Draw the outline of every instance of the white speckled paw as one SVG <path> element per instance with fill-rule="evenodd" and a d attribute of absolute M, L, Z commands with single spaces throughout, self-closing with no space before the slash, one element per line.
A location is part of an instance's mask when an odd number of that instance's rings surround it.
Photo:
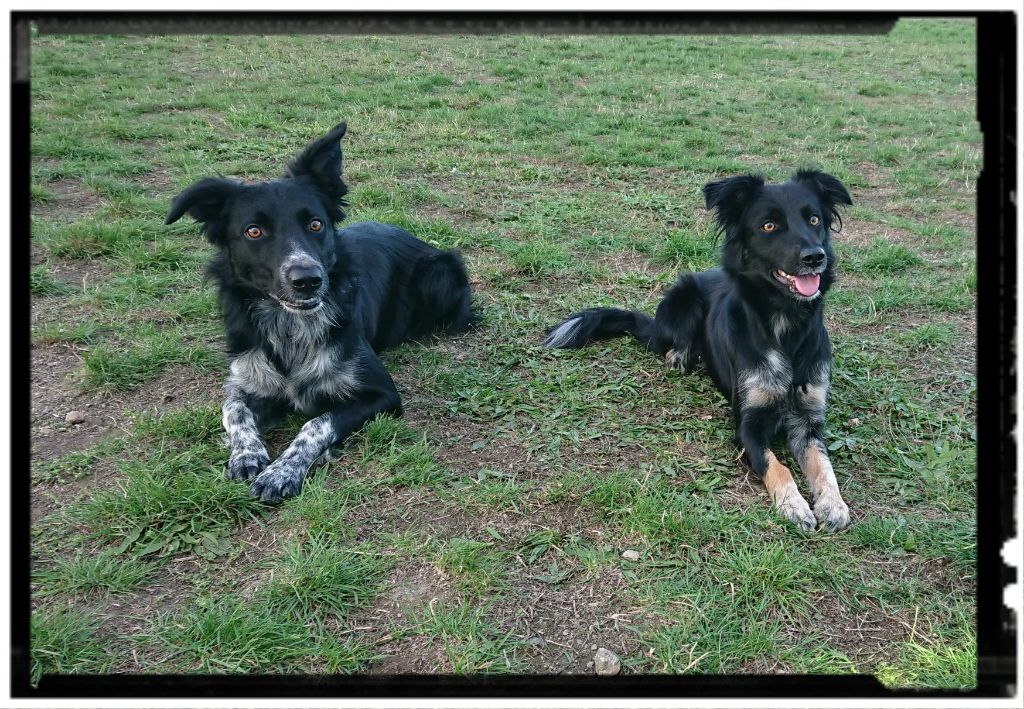
<path fill-rule="evenodd" d="M 270 463 L 269 456 L 264 448 L 246 448 L 232 451 L 228 461 L 226 475 L 228 479 L 237 480 L 248 480 L 260 474 Z"/>
<path fill-rule="evenodd" d="M 252 496 L 271 503 L 278 503 L 289 497 L 297 496 L 301 489 L 306 470 L 300 465 L 288 460 L 278 459 L 259 475 L 252 483 L 250 487 L 250 492 Z"/>

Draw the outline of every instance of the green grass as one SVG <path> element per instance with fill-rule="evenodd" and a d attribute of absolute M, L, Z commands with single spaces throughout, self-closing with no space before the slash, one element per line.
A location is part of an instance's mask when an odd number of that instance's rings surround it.
<path fill-rule="evenodd" d="M 117 343 L 99 342 L 84 354 L 84 383 L 88 386 L 126 391 L 131 391 L 143 385 L 156 374 L 173 365 L 186 365 L 200 372 L 210 371 L 223 362 L 222 355 L 210 347 L 203 345 L 190 345 L 174 333 L 151 326 L 143 326 L 130 333 L 133 337 L 132 341 Z"/>
<path fill-rule="evenodd" d="M 35 36 L 32 48 L 32 346 L 56 371 L 33 373 L 33 426 L 56 429 L 33 445 L 33 678 L 44 672 L 363 672 L 376 668 L 459 673 L 588 673 L 594 643 L 616 650 L 628 672 L 874 674 L 893 686 L 972 688 L 974 681 L 976 517 L 974 181 L 982 162 L 974 99 L 974 26 L 965 20 L 901 20 L 888 36 L 373 36 L 353 42 L 312 37 L 247 36 Z M 219 389 L 196 390 L 227 374 L 217 298 L 201 271 L 213 252 L 192 220 L 162 224 L 173 196 L 203 175 L 261 179 L 280 175 L 288 158 L 341 119 L 350 124 L 344 146 L 350 222 L 372 218 L 403 226 L 438 247 L 461 249 L 472 277 L 480 325 L 468 334 L 401 346 L 383 355 L 408 411 L 405 419 L 379 417 L 352 438 L 338 461 L 313 469 L 300 496 L 273 509 L 250 499 L 246 485 L 225 480 Z M 571 310 L 602 305 L 652 311 L 679 271 L 713 267 L 721 244 L 700 193 L 707 181 L 751 170 L 779 181 L 804 164 L 820 167 L 848 185 L 854 201 L 835 240 L 839 276 L 826 310 L 835 356 L 826 427 L 828 448 L 854 524 L 840 534 L 803 533 L 774 514 L 763 489 L 737 463 L 728 407 L 707 377 L 668 371 L 629 341 L 606 341 L 578 352 L 541 350 L 543 332 Z M 89 404 L 114 422 L 100 438 L 62 425 L 63 412 Z M 271 455 L 279 453 L 304 422 L 294 415 L 267 436 Z"/>
<path fill-rule="evenodd" d="M 116 489 L 99 491 L 73 508 L 73 516 L 86 527 L 89 537 L 108 540 L 117 544 L 116 551 L 140 557 L 151 555 L 160 557 L 188 551 L 209 559 L 226 554 L 231 548 L 230 530 L 265 514 L 264 507 L 248 496 L 247 490 L 224 479 L 221 468 L 206 461 L 216 458 L 211 446 L 192 446 L 180 452 L 164 451 L 159 448 L 136 460 L 124 460 L 120 466 L 122 481 Z"/>
<path fill-rule="evenodd" d="M 39 266 L 33 268 L 30 273 L 30 293 L 35 296 L 56 295 L 61 295 L 65 294 L 69 291 L 69 287 L 65 284 L 57 280 L 50 275 L 45 266 Z"/>
<path fill-rule="evenodd" d="M 155 618 L 152 632 L 144 639 L 162 656 L 161 665 L 178 668 L 181 673 L 268 673 L 294 669 L 312 672 L 348 673 L 362 668 L 374 655 L 348 639 L 325 638 L 319 643 L 310 643 L 310 631 L 303 622 L 278 615 L 269 607 L 259 604 L 244 604 L 231 597 L 222 600 L 200 599 L 191 610 L 181 614 L 160 614 Z"/>
<path fill-rule="evenodd" d="M 456 588 L 477 595 L 498 590 L 501 586 L 504 574 L 505 561 L 504 557 L 505 553 L 500 549 L 496 549 L 493 541 L 486 542 L 456 537 L 448 540 L 442 545 L 437 554 L 437 564 L 455 579 Z"/>
<path fill-rule="evenodd" d="M 95 674 L 107 672 L 112 659 L 96 632 L 102 620 L 83 611 L 73 608 L 53 611 L 38 611 L 33 614 L 31 622 L 31 682 L 37 683 L 43 674 Z"/>
<path fill-rule="evenodd" d="M 525 668 L 517 653 L 518 645 L 509 632 L 503 633 L 487 620 L 487 608 L 461 604 L 440 604 L 429 608 L 423 616 L 419 618 L 415 630 L 429 637 L 442 646 L 455 674 L 485 673 L 492 674 L 504 674 L 520 672 Z"/>
<path fill-rule="evenodd" d="M 953 344 L 957 338 L 956 331 L 952 325 L 941 323 L 926 323 L 912 330 L 900 334 L 900 341 L 915 349 L 928 349 L 946 347 Z"/>
<path fill-rule="evenodd" d="M 920 257 L 902 245 L 890 243 L 877 237 L 868 247 L 860 251 L 852 262 L 845 265 L 848 270 L 855 273 L 865 273 L 873 275 L 882 275 L 899 273 L 924 262 Z"/>
<path fill-rule="evenodd" d="M 154 564 L 130 558 L 125 558 L 108 549 L 100 554 L 80 552 L 73 557 L 58 559 L 52 566 L 34 575 L 33 580 L 38 586 L 34 593 L 39 597 L 57 594 L 74 594 L 102 591 L 114 593 L 126 593 L 140 585 L 150 577 L 156 568 Z"/>
<path fill-rule="evenodd" d="M 328 614 L 342 617 L 365 605 L 379 593 L 382 577 L 387 567 L 387 560 L 375 549 L 366 547 L 356 548 L 332 543 L 329 539 L 315 537 L 288 547 L 280 561 L 279 575 L 274 584 L 268 591 L 268 604 L 272 608 L 294 617 L 319 622 Z"/>

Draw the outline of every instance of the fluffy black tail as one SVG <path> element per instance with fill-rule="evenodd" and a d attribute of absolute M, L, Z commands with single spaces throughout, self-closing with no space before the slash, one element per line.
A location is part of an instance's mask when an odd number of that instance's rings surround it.
<path fill-rule="evenodd" d="M 658 347 L 655 336 L 655 319 L 640 312 L 611 308 L 591 308 L 572 315 L 558 325 L 550 329 L 544 343 L 546 348 L 581 348 L 590 342 L 627 335 L 633 336 L 648 350 L 657 351 Z"/>

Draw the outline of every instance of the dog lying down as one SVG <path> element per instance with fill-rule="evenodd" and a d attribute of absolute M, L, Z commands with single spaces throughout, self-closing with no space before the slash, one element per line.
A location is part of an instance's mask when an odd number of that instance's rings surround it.
<path fill-rule="evenodd" d="M 231 364 L 222 419 L 230 441 L 227 477 L 251 481 L 251 494 L 270 503 L 298 494 L 310 465 L 380 413 L 402 414 L 399 392 L 376 354 L 389 347 L 439 330 L 458 331 L 471 325 L 470 287 L 459 253 L 439 250 L 397 227 L 366 221 L 339 230 L 347 188 L 342 178 L 341 140 L 347 128 L 343 122 L 305 148 L 280 179 L 250 183 L 215 177 L 201 179 L 175 197 L 165 223 L 171 224 L 187 213 L 203 225 L 205 236 L 218 250 L 206 272 L 217 285 Z M 292 410 L 311 417 L 288 447 L 272 463 L 259 431 Z"/>
<path fill-rule="evenodd" d="M 579 348 L 592 341 L 630 334 L 669 365 L 689 372 L 701 361 L 732 407 L 736 437 L 754 474 L 763 481 L 774 503 L 786 518 L 808 531 L 819 524 L 834 531 L 849 524 L 849 509 L 842 499 L 822 435 L 833 352 L 823 319 L 823 297 L 834 280 L 835 259 L 830 233 L 841 225 L 838 207 L 852 203 L 847 190 L 836 178 L 815 170 L 800 170 L 785 184 L 767 185 L 761 176 L 745 175 L 709 183 L 704 189 L 707 208 L 713 210 L 725 240 L 721 253 L 721 268 L 702 273 L 684 273 L 659 304 L 654 318 L 640 312 L 598 307 L 577 313 L 550 330 L 545 345 L 554 348 Z M 775 457 L 769 446 L 783 434 L 813 493 L 813 509 L 801 495 L 788 468 Z"/>

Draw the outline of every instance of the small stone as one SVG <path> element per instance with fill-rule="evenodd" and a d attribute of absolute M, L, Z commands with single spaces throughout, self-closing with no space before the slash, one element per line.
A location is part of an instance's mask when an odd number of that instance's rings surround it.
<path fill-rule="evenodd" d="M 629 561 L 636 561 L 640 559 L 640 554 L 637 550 L 628 549 L 621 553 L 622 558 Z"/>
<path fill-rule="evenodd" d="M 847 423 L 847 427 L 855 427 L 861 424 L 860 418 L 854 417 L 849 419 L 846 423 Z"/>
<path fill-rule="evenodd" d="M 598 648 L 599 647 L 595 644 L 593 644 L 590 649 L 593 650 L 597 650 Z"/>
<path fill-rule="evenodd" d="M 616 654 L 605 648 L 599 648 L 595 655 L 594 660 L 595 673 L 600 676 L 613 676 L 618 674 L 621 669 L 621 663 L 620 659 Z"/>
<path fill-rule="evenodd" d="M 53 429 L 47 426 L 43 426 L 37 429 L 37 434 L 40 436 L 48 436 L 53 433 Z"/>
<path fill-rule="evenodd" d="M 162 395 L 161 399 L 164 403 L 172 401 L 176 398 L 174 393 L 166 392 Z"/>
<path fill-rule="evenodd" d="M 80 411 L 75 410 L 67 412 L 65 419 L 66 423 L 76 425 L 85 422 L 86 418 L 84 414 Z"/>
<path fill-rule="evenodd" d="M 546 646 L 546 641 L 543 637 L 539 635 L 535 635 L 528 640 L 528 644 L 533 646 L 542 648 Z"/>

